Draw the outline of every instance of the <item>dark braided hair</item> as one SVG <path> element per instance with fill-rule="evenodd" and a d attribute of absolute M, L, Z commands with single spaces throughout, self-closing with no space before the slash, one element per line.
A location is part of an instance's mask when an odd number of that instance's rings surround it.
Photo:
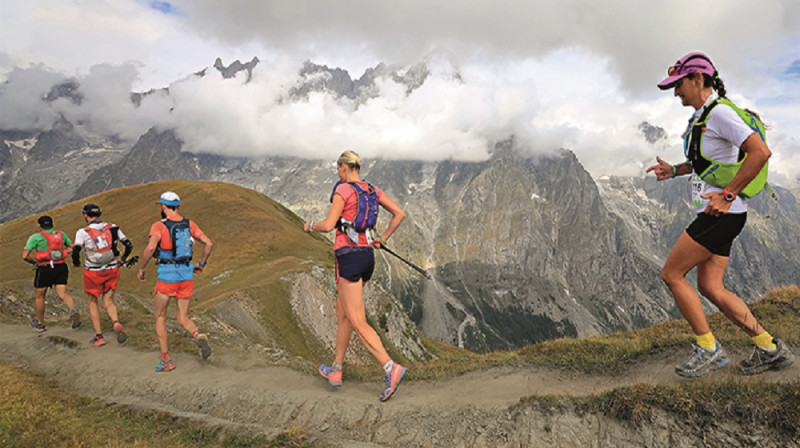
<path fill-rule="evenodd" d="M 724 83 L 720 77 L 716 74 L 713 78 L 707 74 L 703 73 L 704 83 L 704 87 L 710 87 L 717 91 L 719 97 L 726 98 L 726 91 Z"/>

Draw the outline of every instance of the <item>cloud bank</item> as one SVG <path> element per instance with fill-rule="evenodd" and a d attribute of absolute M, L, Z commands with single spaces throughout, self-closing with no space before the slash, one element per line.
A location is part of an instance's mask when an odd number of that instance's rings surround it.
<path fill-rule="evenodd" d="M 623 0 L 595 4 L 580 1 L 542 2 L 499 1 L 368 3 L 346 0 L 334 3 L 310 1 L 139 1 L 109 0 L 101 4 L 80 0 L 56 6 L 37 0 L 10 5 L 0 21 L 0 129 L 47 129 L 59 115 L 83 124 L 92 131 L 133 141 L 152 126 L 176 129 L 190 151 L 245 156 L 291 155 L 329 159 L 345 148 L 355 149 L 367 158 L 483 160 L 496 142 L 514 136 L 519 148 L 534 154 L 569 148 L 593 174 L 638 175 L 657 155 L 676 162 L 682 160 L 679 137 L 689 113 L 670 93 L 655 89 L 667 66 L 688 51 L 700 49 L 713 56 L 733 100 L 758 110 L 770 125 L 769 144 L 775 155 L 770 168 L 781 179 L 793 180 L 800 168 L 800 80 L 796 69 L 800 56 L 800 5 L 789 0 L 764 3 L 754 12 L 752 3 L 741 0 L 652 4 Z M 304 60 L 348 69 L 353 79 L 382 61 L 405 68 L 424 60 L 432 72 L 423 85 L 411 92 L 390 77 L 378 78 L 371 97 L 354 100 L 316 91 L 298 100 L 287 93 L 307 80 L 298 74 Z M 220 56 L 223 61 L 261 59 L 248 83 L 243 75 L 227 80 L 211 67 L 203 78 L 192 75 Z M 83 101 L 41 101 L 54 85 L 67 79 L 78 82 Z M 669 139 L 648 144 L 638 129 L 642 121 L 665 129 Z M 130 92 L 168 86 L 169 94 L 157 91 L 144 97 L 137 108 L 130 102 Z"/>

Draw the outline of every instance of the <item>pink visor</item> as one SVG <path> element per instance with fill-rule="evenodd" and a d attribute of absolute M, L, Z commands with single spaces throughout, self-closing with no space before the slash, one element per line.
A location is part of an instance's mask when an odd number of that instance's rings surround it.
<path fill-rule="evenodd" d="M 705 54 L 698 52 L 694 52 L 686 55 L 676 62 L 676 64 L 668 68 L 668 77 L 658 83 L 658 87 L 662 90 L 666 90 L 672 88 L 677 81 L 697 71 L 699 71 L 712 77 L 716 76 L 717 72 L 710 59 Z"/>

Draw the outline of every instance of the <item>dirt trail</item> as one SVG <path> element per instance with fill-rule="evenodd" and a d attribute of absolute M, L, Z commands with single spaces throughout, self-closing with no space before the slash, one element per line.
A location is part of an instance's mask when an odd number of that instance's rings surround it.
<path fill-rule="evenodd" d="M 223 356 L 213 356 L 206 362 L 190 354 L 174 355 L 178 369 L 169 373 L 154 373 L 157 354 L 138 352 L 110 340 L 107 346 L 99 348 L 89 347 L 90 330 L 53 327 L 41 335 L 24 325 L 0 324 L 0 362 L 21 367 L 54 380 L 64 388 L 83 395 L 100 397 L 105 401 L 163 410 L 216 423 L 246 425 L 272 435 L 296 425 L 311 435 L 335 446 L 526 446 L 530 443 L 556 443 L 561 446 L 581 446 L 580 434 L 559 434 L 561 425 L 572 426 L 571 418 L 578 418 L 591 434 L 598 431 L 591 425 L 609 426 L 601 417 L 587 422 L 585 417 L 565 416 L 549 418 L 528 415 L 528 410 L 513 410 L 522 397 L 546 394 L 582 396 L 629 384 L 677 384 L 685 380 L 674 375 L 672 366 L 689 353 L 677 353 L 652 362 L 642 363 L 621 374 L 593 376 L 540 369 L 519 369 L 505 368 L 471 373 L 445 381 L 405 381 L 390 402 L 380 403 L 377 398 L 383 386 L 380 382 L 347 382 L 339 389 L 330 388 L 323 379 L 281 367 L 261 367 L 238 371 Z M 742 381 L 796 381 L 800 376 L 800 368 L 795 367 L 781 372 L 772 372 Z M 76 349 L 52 341 L 50 336 L 59 336 L 78 342 Z M 712 373 L 714 378 L 734 376 L 731 368 Z M 561 437 L 571 438 L 576 445 L 558 444 Z M 606 446 L 587 439 L 590 446 Z M 734 361 L 746 355 L 734 353 Z"/>

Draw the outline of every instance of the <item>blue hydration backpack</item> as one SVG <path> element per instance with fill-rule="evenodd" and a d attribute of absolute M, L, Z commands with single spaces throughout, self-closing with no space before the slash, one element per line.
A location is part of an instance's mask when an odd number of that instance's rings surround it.
<path fill-rule="evenodd" d="M 159 249 L 156 257 L 164 264 L 188 264 L 193 258 L 192 243 L 189 220 L 185 218 L 180 221 L 174 221 L 167 219 L 161 221 L 167 228 L 169 232 L 172 244 L 172 251 Z"/>
<path fill-rule="evenodd" d="M 364 190 L 357 183 L 352 182 L 348 183 L 353 187 L 357 196 L 358 205 L 355 219 L 351 222 L 345 220 L 340 218 L 339 222 L 337 226 L 341 231 L 343 227 L 353 227 L 357 232 L 362 233 L 368 229 L 372 229 L 376 226 L 379 209 L 379 199 L 374 187 L 368 183 L 368 189 Z M 340 180 L 334 186 L 330 201 L 332 202 L 337 187 L 344 182 Z"/>

